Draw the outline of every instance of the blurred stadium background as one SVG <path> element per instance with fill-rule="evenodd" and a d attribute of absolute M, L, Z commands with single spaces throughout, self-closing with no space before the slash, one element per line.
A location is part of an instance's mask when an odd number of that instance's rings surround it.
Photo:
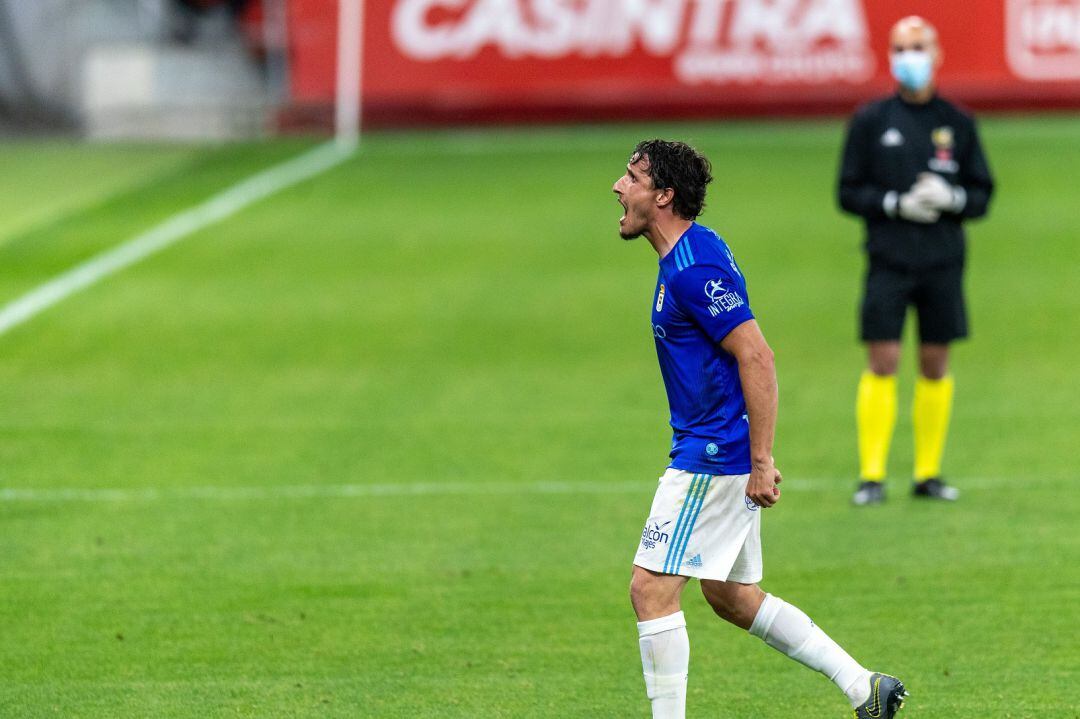
<path fill-rule="evenodd" d="M 647 713 L 626 586 L 637 533 L 668 448 L 665 407 L 645 310 L 655 276 L 650 248 L 616 238 L 618 208 L 608 191 L 634 142 L 648 135 L 686 139 L 707 152 L 718 170 L 704 221 L 728 238 L 747 273 L 756 311 L 777 354 L 782 392 L 777 451 L 787 494 L 765 523 L 766 587 L 798 603 L 866 663 L 904 676 L 914 695 L 904 712 L 913 717 L 1077 717 L 1078 509 L 1080 266 L 1080 1 L 981 0 L 959 3 L 824 0 L 0 0 L 0 717 L 632 717 Z M 845 116 L 859 103 L 890 90 L 884 33 L 897 18 L 914 12 L 939 25 L 945 53 L 941 92 L 976 110 L 999 190 L 990 218 L 970 227 L 969 299 L 975 332 L 954 357 L 959 390 L 945 472 L 965 495 L 951 508 L 909 502 L 910 426 L 902 412 L 891 464 L 892 502 L 869 513 L 847 505 L 856 474 L 852 401 L 862 354 L 854 339 L 862 227 L 839 214 L 832 196 Z M 690 713 L 743 717 L 841 716 L 832 687 L 708 617 L 705 603 L 687 595 L 693 642 Z M 900 386 L 910 400 L 912 363 L 906 356 Z"/>

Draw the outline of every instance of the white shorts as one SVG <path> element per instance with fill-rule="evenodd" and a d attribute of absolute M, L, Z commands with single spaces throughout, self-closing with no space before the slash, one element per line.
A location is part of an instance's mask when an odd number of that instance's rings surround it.
<path fill-rule="evenodd" d="M 760 535 L 760 509 L 744 494 L 749 475 L 722 476 L 699 474 L 669 468 L 661 477 L 634 561 L 635 565 L 660 573 L 750 584 L 759 582 L 762 577 L 762 561 Z"/>

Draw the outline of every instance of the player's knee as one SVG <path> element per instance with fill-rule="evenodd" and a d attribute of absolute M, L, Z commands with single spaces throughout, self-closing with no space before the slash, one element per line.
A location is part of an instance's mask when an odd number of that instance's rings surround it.
<path fill-rule="evenodd" d="M 875 374 L 881 376 L 888 376 L 895 375 L 898 369 L 900 353 L 900 346 L 898 342 L 869 342 L 868 347 L 868 368 Z"/>
<path fill-rule="evenodd" d="M 763 593 L 756 585 L 747 585 L 731 582 L 702 582 L 702 591 L 707 601 L 715 613 L 724 620 L 739 626 L 748 626 L 752 620 Z"/>
<path fill-rule="evenodd" d="M 947 350 L 937 349 L 938 348 L 929 349 L 923 348 L 920 358 L 920 372 L 923 377 L 932 380 L 939 380 L 945 377 L 948 371 L 948 357 Z"/>
<path fill-rule="evenodd" d="M 898 358 L 872 358 L 868 363 L 870 371 L 874 374 L 883 377 L 893 376 L 897 373 L 898 367 Z"/>
<path fill-rule="evenodd" d="M 635 612 L 640 620 L 650 619 L 662 616 L 678 611 L 678 594 L 672 596 L 665 586 L 649 573 L 635 571 L 630 583 L 630 599 Z"/>
<path fill-rule="evenodd" d="M 654 599 L 656 592 L 651 590 L 649 576 L 635 572 L 631 579 L 629 589 L 629 593 L 632 605 L 639 616 L 648 611 Z"/>
<path fill-rule="evenodd" d="M 736 611 L 737 603 L 735 594 L 727 584 L 722 582 L 712 583 L 701 582 L 702 592 L 714 612 L 721 618 L 729 621 Z"/>
<path fill-rule="evenodd" d="M 868 362 L 868 367 L 873 374 L 880 376 L 891 376 L 896 374 L 898 369 L 899 357 L 884 353 L 870 355 Z"/>
<path fill-rule="evenodd" d="M 927 379 L 936 381 L 943 379 L 947 374 L 947 367 L 943 366 L 938 366 L 925 366 L 921 368 L 921 375 Z"/>

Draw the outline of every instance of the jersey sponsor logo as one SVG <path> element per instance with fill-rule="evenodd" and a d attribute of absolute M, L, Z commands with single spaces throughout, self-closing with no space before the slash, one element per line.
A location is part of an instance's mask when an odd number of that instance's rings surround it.
<path fill-rule="evenodd" d="M 722 280 L 711 280 L 706 283 L 704 291 L 706 296 L 711 302 L 707 308 L 711 317 L 716 317 L 722 312 L 728 312 L 745 304 L 742 298 L 734 292 L 728 290 L 722 286 Z"/>
<path fill-rule="evenodd" d="M 653 522 L 651 527 L 648 522 L 642 533 L 641 545 L 646 549 L 651 549 L 660 544 L 667 544 L 670 538 L 668 533 L 663 531 L 667 525 L 671 523 L 670 520 L 661 524 Z"/>
<path fill-rule="evenodd" d="M 1010 68 L 1016 76 L 1032 81 L 1055 81 L 1080 79 L 1080 0 L 1006 0 L 1006 56 Z"/>
<path fill-rule="evenodd" d="M 888 128 L 882 135 L 880 139 L 881 145 L 887 147 L 897 147 L 903 145 L 905 140 L 901 132 L 895 128 Z"/>
<path fill-rule="evenodd" d="M 661 283 L 659 287 L 658 296 L 655 307 L 656 312 L 661 312 L 663 307 L 666 292 L 665 285 Z"/>
<path fill-rule="evenodd" d="M 666 332 L 665 328 L 661 325 L 653 325 L 653 336 L 658 339 L 666 339 Z"/>
<path fill-rule="evenodd" d="M 711 280 L 705 284 L 705 295 L 712 301 L 717 300 L 722 294 L 726 293 L 726 289 L 722 285 L 722 280 Z"/>
<path fill-rule="evenodd" d="M 405 56 L 416 61 L 467 60 L 490 48 L 509 60 L 524 58 L 606 57 L 619 58 L 643 51 L 648 56 L 670 59 L 675 76 L 684 83 L 860 84 L 872 76 L 876 66 L 862 0 L 650 0 L 395 0 L 390 29 L 395 46 Z"/>
<path fill-rule="evenodd" d="M 931 140 L 935 149 L 934 157 L 930 159 L 928 166 L 937 172 L 954 173 L 959 169 L 958 163 L 953 159 L 954 139 L 954 130 L 948 126 L 943 126 L 934 129 L 931 133 Z"/>

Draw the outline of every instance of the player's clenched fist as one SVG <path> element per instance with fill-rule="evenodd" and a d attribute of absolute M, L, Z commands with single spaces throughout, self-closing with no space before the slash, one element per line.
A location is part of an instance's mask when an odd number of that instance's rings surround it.
<path fill-rule="evenodd" d="M 778 486 L 782 480 L 782 476 L 771 460 L 768 464 L 754 465 L 747 483 L 746 494 L 749 499 L 760 507 L 767 508 L 773 506 L 780 498 L 780 490 Z"/>

